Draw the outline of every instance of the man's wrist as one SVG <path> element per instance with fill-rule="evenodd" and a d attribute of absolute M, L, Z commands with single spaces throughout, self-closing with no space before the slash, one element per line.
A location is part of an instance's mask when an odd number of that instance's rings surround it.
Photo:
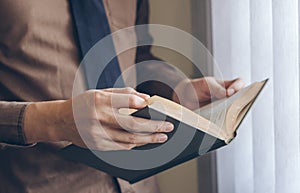
<path fill-rule="evenodd" d="M 64 139 L 62 132 L 59 128 L 63 128 L 62 122 L 61 111 L 61 107 L 64 101 L 53 101 L 49 102 L 38 102 L 29 104 L 26 109 L 24 113 L 23 130 L 25 137 L 27 143 L 34 143 L 44 141 L 51 142 L 60 141 Z"/>

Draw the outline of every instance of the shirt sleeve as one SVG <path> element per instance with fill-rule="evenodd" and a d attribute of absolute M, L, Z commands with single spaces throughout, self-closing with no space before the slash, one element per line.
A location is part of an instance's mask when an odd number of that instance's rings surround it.
<path fill-rule="evenodd" d="M 26 108 L 29 103 L 27 102 L 12 102 L 0 101 L 0 145 L 6 144 L 13 145 L 20 145 L 22 146 L 27 145 L 25 137 L 23 131 L 23 122 L 24 112 Z"/>

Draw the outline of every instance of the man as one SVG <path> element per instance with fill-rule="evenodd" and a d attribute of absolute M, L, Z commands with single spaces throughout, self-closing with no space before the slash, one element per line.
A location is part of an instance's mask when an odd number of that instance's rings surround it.
<path fill-rule="evenodd" d="M 130 88 L 113 88 L 90 90 L 72 99 L 72 88 L 75 75 L 81 59 L 79 36 L 74 14 L 78 13 L 70 8 L 72 1 L 64 0 L 2 0 L 0 4 L 0 142 L 0 192 L 52 192 L 96 192 L 111 193 L 120 191 L 125 192 L 159 192 L 154 179 L 149 179 L 132 186 L 121 180 L 117 180 L 104 173 L 65 159 L 57 152 L 71 142 L 76 145 L 86 147 L 75 125 L 72 109 L 72 104 L 82 104 L 84 111 L 82 119 L 92 119 L 101 123 L 102 127 L 101 133 L 93 124 L 85 125 L 84 135 L 89 137 L 88 146 L 102 150 L 129 149 L 139 145 L 150 143 L 161 143 L 167 140 L 166 136 L 161 132 L 169 132 L 173 129 L 173 125 L 166 122 L 151 121 L 119 115 L 115 116 L 115 110 L 123 107 L 142 108 L 146 105 L 145 101 L 149 96 Z M 113 0 L 103 0 L 102 2 L 111 32 L 130 26 L 148 22 L 148 2 L 132 0 L 121 1 Z M 202 88 L 198 95 L 199 101 L 191 101 L 184 105 L 191 107 L 196 103 L 209 101 L 211 97 L 221 98 L 232 94 L 243 87 L 243 82 L 239 79 L 228 81 L 223 84 L 212 78 L 187 81 L 177 77 L 174 69 L 161 66 L 161 73 L 172 75 L 174 84 L 179 92 L 187 88 L 184 84 L 191 84 L 197 88 Z M 133 49 L 118 56 L 120 68 L 122 72 L 136 62 L 154 58 L 150 53 L 150 47 L 144 47 L 137 50 Z M 175 95 L 159 83 L 152 83 L 140 85 L 139 90 L 153 94 L 160 94 L 171 99 L 176 99 Z M 96 111 L 90 104 L 91 100 L 96 103 Z M 207 85 L 215 88 L 211 95 Z M 113 97 L 117 98 L 118 103 L 110 103 Z M 136 35 L 132 34 L 126 38 L 134 40 Z M 148 135 L 138 135 L 139 132 L 148 132 Z M 81 88 L 85 88 L 84 79 Z"/>

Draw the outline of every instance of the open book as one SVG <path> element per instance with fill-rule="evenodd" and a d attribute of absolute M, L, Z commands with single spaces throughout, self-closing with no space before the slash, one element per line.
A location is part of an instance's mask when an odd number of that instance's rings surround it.
<path fill-rule="evenodd" d="M 133 116 L 156 120 L 165 120 L 173 123 L 175 128 L 171 133 L 167 133 L 169 140 L 163 144 L 148 144 L 129 151 L 124 150 L 107 152 L 90 150 L 77 147 L 73 145 L 67 147 L 62 150 L 62 153 L 66 158 L 86 164 L 92 167 L 108 173 L 113 176 L 121 178 L 131 183 L 134 183 L 143 179 L 187 161 L 213 150 L 217 149 L 229 143 L 235 138 L 237 129 L 266 83 L 267 80 L 260 82 L 256 82 L 244 88 L 230 97 L 215 101 L 195 111 L 194 112 L 182 106 L 167 99 L 157 96 L 152 96 L 148 101 L 148 106 L 140 110 L 120 109 L 121 113 L 129 114 Z"/>

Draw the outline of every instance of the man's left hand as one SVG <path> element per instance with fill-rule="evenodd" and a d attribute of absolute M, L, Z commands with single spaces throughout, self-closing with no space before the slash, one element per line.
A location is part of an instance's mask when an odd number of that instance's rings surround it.
<path fill-rule="evenodd" d="M 231 96 L 245 86 L 244 82 L 241 78 L 237 78 L 232 80 L 218 80 L 213 77 L 204 77 L 206 78 L 201 78 L 189 80 L 185 80 L 178 84 L 173 95 L 173 100 L 190 109 L 195 109 L 209 103 L 213 100 Z"/>

